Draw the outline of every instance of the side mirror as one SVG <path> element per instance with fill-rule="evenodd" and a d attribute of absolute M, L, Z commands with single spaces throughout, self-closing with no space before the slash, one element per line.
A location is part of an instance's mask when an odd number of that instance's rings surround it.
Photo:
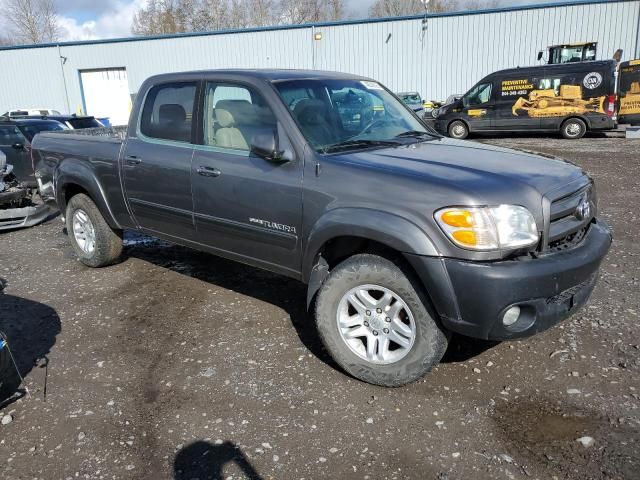
<path fill-rule="evenodd" d="M 13 148 L 17 150 L 23 150 L 25 148 L 24 145 L 24 144 L 17 142 L 13 144 L 12 147 Z"/>
<path fill-rule="evenodd" d="M 276 136 L 273 131 L 266 133 L 259 133 L 254 136 L 251 143 L 251 152 L 268 161 L 274 163 L 285 163 L 291 160 L 285 153 L 285 152 L 278 149 Z"/>
<path fill-rule="evenodd" d="M 542 60 L 543 56 L 543 51 L 539 51 L 537 55 L 537 59 L 538 61 Z"/>

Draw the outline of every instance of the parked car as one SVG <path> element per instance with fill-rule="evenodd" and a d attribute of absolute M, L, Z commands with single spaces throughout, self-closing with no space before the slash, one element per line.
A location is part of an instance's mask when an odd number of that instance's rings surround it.
<path fill-rule="evenodd" d="M 0 231 L 10 229 L 32 226 L 44 221 L 50 215 L 50 210 L 48 206 L 42 202 L 37 196 L 37 189 L 19 181 L 13 172 L 13 166 L 7 163 L 7 159 L 4 153 L 0 150 Z"/>
<path fill-rule="evenodd" d="M 67 129 L 68 128 L 59 122 L 52 120 L 17 118 L 12 119 L 0 118 L 0 150 L 6 157 L 9 164 L 13 165 L 14 174 L 19 181 L 23 183 L 28 184 L 32 187 L 36 187 L 36 181 L 31 160 L 31 141 L 36 134 L 42 131 L 54 131 Z"/>
<path fill-rule="evenodd" d="M 470 133 L 526 131 L 558 132 L 566 139 L 580 139 L 588 130 L 607 130 L 615 127 L 616 98 L 615 93 L 615 60 L 546 65 L 498 71 L 485 77 L 474 86 L 459 100 L 442 107 L 437 112 L 436 127 L 439 131 L 456 139 L 465 139 Z"/>
<path fill-rule="evenodd" d="M 581 168 L 564 161 L 490 146 L 447 139 L 430 131 L 389 90 L 374 80 L 346 74 L 288 70 L 230 70 L 165 74 L 152 77 L 142 84 L 127 129 L 82 130 L 39 134 L 34 139 L 33 158 L 43 197 L 64 212 L 69 239 L 82 264 L 98 268 L 116 262 L 123 248 L 122 230 L 132 229 L 298 279 L 308 285 L 307 304 L 314 306 L 316 326 L 327 350 L 343 369 L 358 379 L 379 385 L 398 386 L 420 378 L 442 359 L 451 331 L 483 339 L 503 340 L 532 335 L 562 321 L 584 305 L 594 288 L 600 264 L 611 246 L 610 230 L 598 216 L 594 183 Z M 354 132 L 353 110 L 342 110 L 331 100 L 337 92 L 351 91 L 363 98 L 361 116 L 377 104 L 376 115 Z"/>
<path fill-rule="evenodd" d="M 54 120 L 63 124 L 70 129 L 75 129 L 98 128 L 105 127 L 102 123 L 93 116 L 79 116 L 74 114 L 72 115 L 54 115 L 22 117 L 27 118 L 49 120 Z"/>
<path fill-rule="evenodd" d="M 13 117 L 36 116 L 61 115 L 61 113 L 57 110 L 45 108 L 19 108 L 21 109 L 10 110 L 6 112 L 1 116 L 6 117 Z"/>

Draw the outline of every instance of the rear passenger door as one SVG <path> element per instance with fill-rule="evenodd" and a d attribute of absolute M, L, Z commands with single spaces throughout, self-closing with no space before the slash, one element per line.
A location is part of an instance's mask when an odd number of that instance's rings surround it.
<path fill-rule="evenodd" d="M 128 139 L 122 160 L 123 164 L 122 168 L 126 194 L 135 219 L 139 226 L 151 233 L 158 233 L 179 239 L 193 240 L 195 236 L 191 190 L 191 164 L 193 152 L 192 137 L 198 87 L 197 82 L 172 82 L 153 86 L 147 93 L 134 136 Z"/>
<path fill-rule="evenodd" d="M 198 240 L 220 254 L 249 263 L 276 267 L 290 273 L 298 273 L 300 265 L 300 239 L 302 212 L 302 158 L 296 158 L 287 163 L 272 163 L 250 152 L 253 137 L 257 134 L 272 132 L 277 136 L 280 150 L 292 149 L 287 136 L 274 115 L 272 107 L 255 88 L 240 83 L 211 81 L 206 83 L 203 94 L 202 136 L 201 145 L 196 145 L 192 166 L 193 201 Z"/>

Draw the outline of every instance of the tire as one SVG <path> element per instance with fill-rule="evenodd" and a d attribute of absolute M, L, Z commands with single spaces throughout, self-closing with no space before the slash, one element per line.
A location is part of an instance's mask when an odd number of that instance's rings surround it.
<path fill-rule="evenodd" d="M 578 118 L 571 118 L 566 120 L 562 123 L 561 130 L 561 134 L 563 138 L 573 140 L 582 138 L 585 134 L 587 130 L 587 127 L 584 121 Z"/>
<path fill-rule="evenodd" d="M 352 376 L 365 382 L 386 387 L 396 387 L 408 384 L 422 377 L 439 363 L 447 348 L 448 337 L 435 320 L 428 302 L 419 287 L 393 262 L 385 258 L 370 254 L 358 254 L 344 261 L 333 269 L 321 288 L 316 301 L 316 320 L 318 332 L 326 349 L 339 366 Z M 374 304 L 364 305 L 362 289 L 370 293 L 366 301 L 374 300 L 382 307 L 379 311 Z M 352 293 L 360 304 L 358 311 L 354 308 L 355 303 L 346 296 Z M 385 307 L 386 301 L 384 294 L 393 295 L 391 306 Z M 366 335 L 348 339 L 349 333 Z M 369 339 L 372 339 L 372 354 L 368 353 Z M 403 344 L 396 343 L 394 339 L 401 339 Z M 343 327 L 339 326 L 340 319 L 344 321 Z"/>
<path fill-rule="evenodd" d="M 115 263 L 121 255 L 123 247 L 121 231 L 115 231 L 109 226 L 93 201 L 86 194 L 77 194 L 71 198 L 67 205 L 66 212 L 66 228 L 73 248 L 80 261 L 87 266 L 95 268 L 106 266 Z"/>
<path fill-rule="evenodd" d="M 469 134 L 469 130 L 467 126 L 463 121 L 459 120 L 454 120 L 449 126 L 447 131 L 449 137 L 462 140 L 467 138 Z"/>

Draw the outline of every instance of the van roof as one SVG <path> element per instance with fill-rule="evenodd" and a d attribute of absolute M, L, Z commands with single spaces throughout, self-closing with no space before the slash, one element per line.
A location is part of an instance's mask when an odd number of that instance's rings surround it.
<path fill-rule="evenodd" d="M 569 63 L 555 64 L 544 64 L 531 66 L 519 67 L 495 71 L 487 76 L 498 74 L 520 73 L 526 70 L 535 70 L 544 68 L 554 70 L 561 70 L 568 69 L 566 70 L 577 69 L 584 70 L 595 69 L 605 67 L 613 69 L 616 63 L 614 60 L 596 60 L 594 61 L 586 61 Z"/>

